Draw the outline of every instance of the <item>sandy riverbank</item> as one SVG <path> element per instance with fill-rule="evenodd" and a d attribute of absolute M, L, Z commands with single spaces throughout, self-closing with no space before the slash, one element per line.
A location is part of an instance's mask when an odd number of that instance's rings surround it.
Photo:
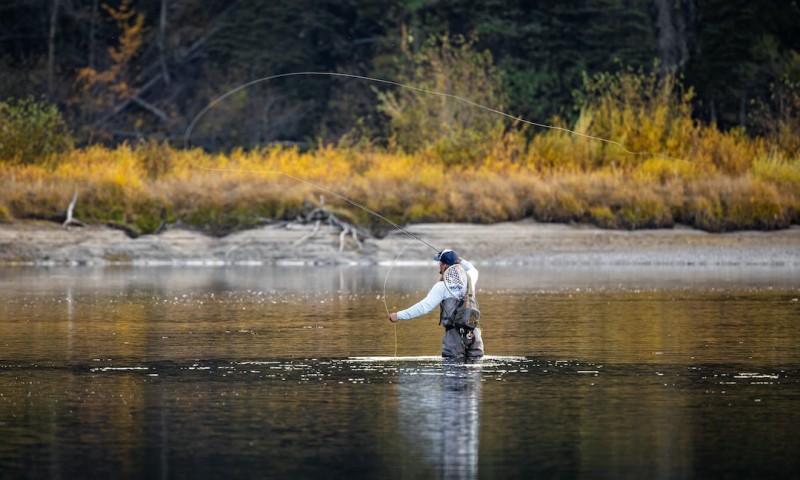
<path fill-rule="evenodd" d="M 428 242 L 429 246 L 396 230 L 382 239 L 372 238 L 360 239 L 360 246 L 349 236 L 342 240 L 338 231 L 332 227 L 292 224 L 269 226 L 235 233 L 222 238 L 214 238 L 188 229 L 172 228 L 160 234 L 130 238 L 122 231 L 102 226 L 72 227 L 65 229 L 56 224 L 37 222 L 20 222 L 0 225 L 0 265 L 25 264 L 43 265 L 164 264 L 391 264 L 401 253 L 400 262 L 428 263 L 438 248 L 454 248 L 466 258 L 482 264 L 557 265 L 745 265 L 800 267 L 800 227 L 771 232 L 741 232 L 714 234 L 681 227 L 670 229 L 631 231 L 604 230 L 589 226 L 557 225 L 523 221 L 490 225 L 450 224 L 421 224 L 409 226 L 408 230 Z"/>

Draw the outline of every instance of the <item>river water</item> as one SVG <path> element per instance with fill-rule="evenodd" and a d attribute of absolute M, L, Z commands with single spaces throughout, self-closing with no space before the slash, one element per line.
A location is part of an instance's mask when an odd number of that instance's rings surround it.
<path fill-rule="evenodd" d="M 793 267 L 569 268 L 482 267 L 478 285 L 487 358 L 475 364 L 447 363 L 439 359 L 441 331 L 434 314 L 393 326 L 387 321 L 383 295 L 392 312 L 411 305 L 425 294 L 435 278 L 434 268 L 410 267 L 379 267 L 0 268 L 0 478 L 799 478 L 800 466 L 800 271 Z"/>

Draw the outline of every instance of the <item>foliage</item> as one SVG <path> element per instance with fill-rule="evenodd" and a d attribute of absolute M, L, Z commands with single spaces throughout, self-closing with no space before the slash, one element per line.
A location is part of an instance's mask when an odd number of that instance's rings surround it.
<path fill-rule="evenodd" d="M 0 162 L 23 163 L 23 164 L 40 163 L 47 161 L 53 153 L 73 148 L 73 139 L 60 111 L 54 106 L 42 101 L 38 101 L 30 98 L 0 102 Z"/>
<path fill-rule="evenodd" d="M 779 149 L 790 157 L 800 156 L 800 53 L 796 51 L 791 51 L 782 57 L 778 56 L 776 62 L 779 66 L 780 76 L 775 82 L 770 85 L 770 95 L 768 100 L 757 101 L 751 117 L 759 131 L 770 139 Z"/>
<path fill-rule="evenodd" d="M 762 122 L 763 107 L 767 106 L 773 119 L 781 108 L 779 99 L 774 97 L 774 85 L 781 83 L 791 69 L 791 59 L 800 49 L 800 38 L 796 34 L 800 8 L 799 3 L 771 0 L 756 3 L 743 0 L 709 0 L 695 4 L 697 26 L 694 43 L 695 51 L 683 70 L 686 82 L 694 87 L 697 92 L 695 107 L 697 117 L 724 130 L 734 127 L 746 127 L 751 134 L 759 134 L 772 128 Z"/>
<path fill-rule="evenodd" d="M 693 91 L 656 65 L 651 69 L 619 67 L 616 72 L 584 76 L 584 89 L 575 93 L 579 114 L 573 122 L 558 116 L 547 126 L 506 125 L 506 118 L 478 108 L 475 104 L 501 109 L 505 99 L 502 80 L 489 53 L 476 50 L 476 41 L 440 37 L 404 54 L 405 79 L 413 88 L 394 88 L 376 93 L 388 122 L 385 143 L 372 136 L 381 129 L 366 119 L 360 131 L 369 137 L 331 143 L 320 140 L 313 149 L 268 144 L 262 126 L 235 127 L 237 113 L 255 108 L 251 90 L 231 96 L 229 104 L 209 118 L 231 126 L 216 133 L 212 127 L 205 131 L 207 141 L 231 135 L 254 148 L 233 148 L 222 154 L 177 149 L 162 140 L 123 142 L 114 147 L 92 145 L 74 150 L 70 143 L 23 155 L 25 145 L 52 145 L 31 135 L 0 166 L 0 221 L 31 218 L 62 220 L 72 194 L 80 192 L 74 215 L 82 221 L 118 225 L 135 234 L 154 233 L 167 224 L 182 224 L 220 235 L 237 229 L 296 217 L 310 205 L 323 204 L 378 233 L 387 226 L 332 192 L 339 192 L 399 223 L 451 221 L 488 223 L 532 218 L 545 222 L 588 222 L 607 228 L 661 228 L 680 223 L 711 231 L 785 228 L 800 221 L 800 163 L 793 134 L 797 118 L 796 89 L 789 76 L 779 91 L 788 102 L 780 128 L 753 137 L 742 127 L 724 130 L 698 122 L 693 116 Z M 1 112 L 42 111 L 23 118 L 21 125 L 38 125 L 39 118 L 60 118 L 55 108 L 29 101 L 3 104 Z M 449 96 L 421 94 L 420 90 L 446 92 Z M 126 14 L 123 22 L 132 22 L 135 16 Z M 16 123 L 3 122 L 4 132 Z M 210 171 L 199 167 L 229 170 Z"/>
<path fill-rule="evenodd" d="M 554 117 L 573 124 L 582 111 L 573 109 L 571 93 L 582 86 L 583 77 L 618 72 L 621 65 L 648 66 L 658 57 L 662 73 L 672 73 L 693 92 L 693 119 L 725 131 L 740 126 L 749 135 L 777 134 L 786 141 L 783 149 L 797 148 L 797 114 L 786 120 L 781 111 L 792 90 L 793 57 L 800 51 L 800 3 L 795 1 L 683 0 L 677 2 L 644 0 L 567 0 L 560 2 L 521 2 L 517 0 L 451 1 L 303 0 L 266 2 L 255 0 L 184 0 L 180 2 L 132 0 L 98 1 L 6 0 L 0 7 L 0 31 L 4 32 L 0 69 L 0 99 L 44 96 L 60 107 L 82 145 L 101 140 L 110 145 L 150 139 L 178 142 L 196 113 L 230 88 L 267 76 L 298 71 L 341 72 L 393 80 L 418 79 L 410 67 L 424 65 L 414 59 L 424 52 L 429 38 L 470 38 L 472 52 L 489 52 L 501 96 L 488 103 L 526 119 L 548 124 Z M 324 77 L 274 80 L 248 88 L 244 96 L 220 103 L 197 130 L 196 144 L 217 151 L 276 143 L 312 144 L 316 142 L 382 144 L 389 119 L 375 110 L 380 103 L 371 84 L 362 80 Z M 453 150 L 459 142 L 442 142 L 441 151 Z M 362 136 L 347 135 L 357 127 Z"/>
<path fill-rule="evenodd" d="M 711 178 L 690 189 L 684 213 L 685 223 L 707 231 L 716 232 L 744 229 L 757 229 L 770 230 L 788 227 L 791 223 L 791 214 L 792 204 L 783 199 L 775 187 L 747 176 L 737 178 L 721 177 Z"/>
<path fill-rule="evenodd" d="M 96 146 L 62 152 L 53 167 L 17 164 L 0 164 L 0 214 L 3 220 L 37 218 L 63 221 L 67 204 L 76 189 L 79 193 L 74 217 L 86 222 L 116 224 L 135 234 L 153 233 L 166 224 L 182 224 L 220 235 L 242 228 L 298 217 L 307 204 L 324 204 L 379 234 L 387 225 L 332 193 L 336 192 L 401 224 L 420 222 L 471 222 L 488 223 L 532 218 L 544 222 L 589 222 L 605 228 L 635 229 L 668 227 L 680 223 L 710 231 L 785 228 L 800 221 L 800 169 L 797 161 L 774 155 L 757 157 L 738 174 L 684 160 L 656 156 L 627 167 L 569 168 L 510 160 L 507 152 L 521 149 L 516 136 L 510 135 L 505 148 L 496 147 L 480 164 L 461 167 L 453 179 L 451 166 L 425 152 L 414 153 L 327 146 L 309 151 L 277 146 L 249 151 L 236 150 L 224 155 L 207 154 L 197 149 L 184 151 L 156 143 L 110 148 Z M 705 142 L 724 141 L 724 135 L 703 137 Z M 199 167 L 229 169 L 225 171 L 210 171 Z M 747 146 L 755 152 L 763 147 Z"/>
<path fill-rule="evenodd" d="M 380 110 L 389 117 L 391 143 L 408 152 L 428 152 L 449 165 L 473 164 L 486 155 L 486 146 L 498 139 L 504 129 L 502 118 L 476 107 L 475 104 L 497 109 L 503 108 L 500 78 L 493 65 L 490 52 L 475 52 L 471 41 L 444 36 L 430 40 L 426 47 L 411 57 L 408 76 L 401 77 L 400 82 L 409 84 L 412 88 L 379 93 Z M 434 95 L 430 92 L 439 92 L 447 95 Z"/>
<path fill-rule="evenodd" d="M 155 179 L 170 173 L 174 167 L 176 152 L 165 142 L 159 143 L 153 140 L 142 143 L 136 146 L 135 153 L 141 164 L 141 167 L 148 178 Z"/>
<path fill-rule="evenodd" d="M 78 69 L 76 81 L 82 88 L 83 94 L 80 103 L 80 109 L 88 113 L 88 120 L 93 122 L 97 120 L 96 115 L 109 115 L 119 102 L 135 98 L 138 89 L 132 84 L 135 74 L 132 70 L 134 60 L 142 48 L 144 31 L 144 15 L 136 10 L 132 0 L 122 0 L 120 8 L 114 8 L 106 4 L 101 5 L 114 22 L 119 31 L 117 45 L 109 46 L 107 50 L 110 62 L 106 69 L 99 70 L 92 66 Z"/>
<path fill-rule="evenodd" d="M 660 76 L 656 65 L 651 71 L 627 69 L 614 74 L 600 73 L 591 78 L 585 77 L 583 90 L 575 93 L 576 103 L 582 109 L 578 123 L 586 134 L 604 139 L 612 139 L 619 144 L 607 143 L 587 157 L 582 164 L 586 167 L 593 168 L 613 165 L 622 168 L 641 162 L 653 155 L 664 155 L 677 156 L 686 153 L 684 149 L 696 134 L 696 128 L 691 116 L 691 105 L 692 91 L 681 92 L 673 75 Z"/>

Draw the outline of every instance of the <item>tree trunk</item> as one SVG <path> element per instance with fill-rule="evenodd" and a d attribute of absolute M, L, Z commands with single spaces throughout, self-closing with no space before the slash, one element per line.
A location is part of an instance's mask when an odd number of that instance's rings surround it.
<path fill-rule="evenodd" d="M 713 126 L 717 124 L 717 115 L 715 102 L 712 98 L 709 103 L 709 108 L 710 122 Z"/>
<path fill-rule="evenodd" d="M 52 98 L 55 88 L 55 40 L 57 28 L 58 15 L 60 0 L 53 0 L 50 21 L 48 37 L 48 48 L 47 65 L 46 70 L 48 95 Z"/>
<path fill-rule="evenodd" d="M 688 61 L 690 57 L 690 47 L 694 37 L 695 25 L 695 0 L 655 0 L 655 4 L 657 15 L 658 40 L 662 72 L 667 73 L 674 73 L 683 67 Z"/>
<path fill-rule="evenodd" d="M 88 53 L 88 59 L 87 63 L 89 68 L 94 69 L 96 61 L 96 41 L 95 37 L 98 8 L 98 0 L 93 0 L 90 21 L 88 45 L 89 52 Z"/>
<path fill-rule="evenodd" d="M 682 14 L 678 19 L 676 31 L 677 30 L 681 55 L 680 67 L 683 67 L 689 60 L 691 56 L 691 51 L 695 46 L 695 41 L 697 30 L 696 9 L 695 0 L 682 0 Z"/>
<path fill-rule="evenodd" d="M 746 91 L 742 91 L 739 103 L 739 125 L 743 126 L 747 126 L 747 98 Z"/>
<path fill-rule="evenodd" d="M 162 77 L 166 85 L 170 83 L 170 76 L 167 68 L 165 39 L 166 35 L 167 19 L 167 0 L 161 0 L 161 7 L 159 23 L 159 31 L 157 39 L 157 43 L 159 51 L 159 59 L 162 72 Z"/>
<path fill-rule="evenodd" d="M 671 73 L 677 69 L 676 40 L 677 35 L 673 23 L 672 0 L 655 0 L 657 15 L 658 43 L 662 72 Z"/>

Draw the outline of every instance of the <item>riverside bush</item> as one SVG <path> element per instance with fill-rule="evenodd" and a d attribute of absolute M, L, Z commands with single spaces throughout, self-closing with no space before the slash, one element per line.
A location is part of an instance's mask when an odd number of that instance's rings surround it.
<path fill-rule="evenodd" d="M 474 138 L 469 122 L 460 117 L 459 134 L 468 144 L 436 142 L 438 133 L 410 126 L 404 133 L 410 144 L 401 148 L 366 146 L 355 147 L 322 145 L 310 150 L 276 146 L 247 151 L 239 149 L 223 154 L 208 154 L 199 149 L 180 150 L 163 143 L 68 149 L 26 162 L 19 160 L 0 162 L 0 221 L 29 218 L 62 219 L 74 191 L 80 192 L 74 214 L 79 221 L 116 224 L 135 234 L 152 233 L 164 224 L 179 223 L 217 234 L 262 223 L 294 219 L 315 206 L 324 206 L 341 217 L 382 233 L 387 223 L 345 201 L 339 195 L 371 209 L 399 224 L 422 222 L 499 222 L 531 218 L 544 222 L 590 222 L 605 228 L 661 228 L 680 223 L 710 231 L 784 228 L 800 221 L 800 158 L 766 138 L 750 137 L 738 130 L 723 133 L 712 126 L 695 125 L 690 114 L 688 93 L 682 93 L 673 80 L 627 71 L 589 81 L 583 111 L 573 127 L 554 119 L 552 129 L 503 127 L 488 121 Z M 564 128 L 621 142 L 623 146 L 568 133 Z M 406 99 L 422 115 L 426 111 L 417 99 Z M 471 113 L 450 105 L 452 114 Z M 398 121 L 406 122 L 406 111 L 398 111 Z M 651 152 L 630 154 L 625 149 Z"/>
<path fill-rule="evenodd" d="M 687 204 L 683 210 L 685 223 L 707 231 L 716 232 L 749 229 L 771 230 L 790 227 L 792 219 L 792 205 L 782 203 L 781 197 L 773 185 L 766 184 L 749 176 L 737 178 L 718 176 L 691 186 L 691 191 L 687 199 Z"/>
<path fill-rule="evenodd" d="M 70 132 L 61 114 L 55 106 L 29 98 L 0 102 L 0 162 L 28 164 L 45 162 L 55 153 L 71 149 L 74 143 Z"/>
<path fill-rule="evenodd" d="M 773 156 L 754 162 L 749 171 L 739 176 L 695 170 L 689 160 L 654 158 L 627 172 L 612 168 L 591 171 L 555 169 L 544 171 L 535 166 L 493 159 L 480 166 L 453 168 L 424 155 L 381 151 L 368 152 L 329 148 L 305 152 L 279 147 L 249 152 L 239 151 L 226 155 L 210 155 L 198 150 L 170 150 L 171 168 L 154 178 L 142 158 L 149 150 L 124 146 L 113 149 L 95 146 L 61 153 L 55 167 L 14 164 L 0 164 L 0 205 L 6 205 L 5 218 L 63 219 L 73 192 L 80 192 L 74 214 L 82 222 L 118 224 L 134 234 L 152 233 L 165 223 L 180 223 L 218 234 L 271 221 L 295 219 L 309 205 L 321 205 L 340 212 L 342 217 L 380 231 L 387 225 L 331 193 L 337 193 L 378 212 L 398 224 L 431 221 L 487 223 L 518 220 L 528 217 L 545 222 L 590 222 L 606 228 L 658 228 L 680 223 L 711 231 L 725 231 L 742 228 L 775 229 L 797 223 L 800 183 L 795 164 Z M 285 172 L 330 190 L 326 191 L 276 172 Z M 207 171 L 199 167 L 235 169 L 231 171 Z"/>
<path fill-rule="evenodd" d="M 697 134 L 697 128 L 691 116 L 691 100 L 694 94 L 691 90 L 683 92 L 672 75 L 660 76 L 656 65 L 650 72 L 625 70 L 615 73 L 602 73 L 584 79 L 584 90 L 576 93 L 576 101 L 581 107 L 581 113 L 576 125 L 576 131 L 599 138 L 612 140 L 620 144 L 591 141 L 599 148 L 584 157 L 580 163 L 586 168 L 599 168 L 609 166 L 625 169 L 634 168 L 653 155 L 663 155 L 678 156 Z"/>
<path fill-rule="evenodd" d="M 475 104 L 502 110 L 505 99 L 502 88 L 502 74 L 494 65 L 489 51 L 479 52 L 473 50 L 473 41 L 459 37 L 452 39 L 446 35 L 429 39 L 420 51 L 409 55 L 407 69 L 399 74 L 399 81 L 414 88 L 394 91 L 378 92 L 379 110 L 389 118 L 389 143 L 406 152 L 426 152 L 449 166 L 475 165 L 491 151 L 492 146 L 504 135 L 504 118 L 475 107 Z M 446 96 L 420 92 L 446 92 Z M 471 105 L 460 99 L 467 99 Z"/>

